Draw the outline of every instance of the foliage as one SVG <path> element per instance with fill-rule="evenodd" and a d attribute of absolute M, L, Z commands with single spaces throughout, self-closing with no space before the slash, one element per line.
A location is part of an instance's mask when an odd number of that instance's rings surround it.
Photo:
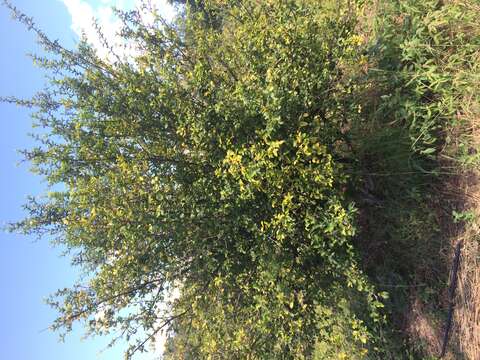
<path fill-rule="evenodd" d="M 39 146 L 25 152 L 25 156 L 56 190 L 27 204 L 30 217 L 13 225 L 12 229 L 41 235 L 48 233 L 70 252 L 74 263 L 86 273 L 72 288 L 60 290 L 50 301 L 60 314 L 52 328 L 68 333 L 76 321 L 84 322 L 90 334 L 117 333 L 131 343 L 125 357 L 141 351 L 163 331 L 168 335 L 165 359 L 415 359 L 418 345 L 405 344 L 401 322 L 414 294 L 433 304 L 439 304 L 446 273 L 442 252 L 443 206 L 455 211 L 457 219 L 466 219 L 466 214 L 434 195 L 447 175 L 476 163 L 463 116 L 467 111 L 466 98 L 478 84 L 478 33 L 473 29 L 474 7 L 455 2 L 381 1 L 376 9 L 369 1 L 327 1 L 305 0 L 259 1 L 171 1 L 184 7 L 171 25 L 156 15 L 154 23 L 144 23 L 139 12 L 116 12 L 125 25 L 122 34 L 127 46 L 135 46 L 136 57 L 128 58 L 112 53 L 112 60 L 101 59 L 84 40 L 72 51 L 49 39 L 30 19 L 9 5 L 19 19 L 35 32 L 50 56 L 34 56 L 35 62 L 51 73 L 49 86 L 31 100 L 3 99 L 39 109 L 33 116 L 43 129 L 38 137 Z M 373 12 L 373 26 L 364 19 Z M 452 139 L 460 132 L 460 145 Z M 386 305 L 389 318 L 381 311 Z"/>
<path fill-rule="evenodd" d="M 50 87 L 31 101 L 39 110 L 34 116 L 46 130 L 39 146 L 25 155 L 52 186 L 59 184 L 65 189 L 50 193 L 43 201 L 33 200 L 28 206 L 30 217 L 14 226 L 27 233 L 49 232 L 72 253 L 73 262 L 85 270 L 86 277 L 72 288 L 60 290 L 50 302 L 61 314 L 52 328 L 69 331 L 75 321 L 84 321 L 92 335 L 118 331 L 132 343 L 126 357 L 140 350 L 163 329 L 176 329 L 173 356 L 244 358 L 309 358 L 317 345 L 322 347 L 320 358 L 328 357 L 339 336 L 356 347 L 361 357 L 371 345 L 368 327 L 380 321 L 378 296 L 357 265 L 352 239 L 355 232 L 352 220 L 355 210 L 345 197 L 346 176 L 341 160 L 347 140 L 342 128 L 358 108 L 352 108 L 350 83 L 346 77 L 346 67 L 359 61 L 359 37 L 354 33 L 356 8 L 341 4 L 339 8 L 316 1 L 234 2 L 211 1 L 203 5 L 203 11 L 190 10 L 172 26 L 158 18 L 153 26 L 141 22 L 138 12 L 117 13 L 125 24 L 123 36 L 139 48 L 139 55 L 130 61 L 117 56 L 114 62 L 103 61 L 84 41 L 74 53 L 47 39 L 27 17 L 19 17 L 40 35 L 40 40 L 56 58 L 35 58 L 42 67 L 54 70 Z M 180 291 L 180 298 L 169 302 L 173 287 Z M 337 321 L 338 311 L 348 315 Z"/>

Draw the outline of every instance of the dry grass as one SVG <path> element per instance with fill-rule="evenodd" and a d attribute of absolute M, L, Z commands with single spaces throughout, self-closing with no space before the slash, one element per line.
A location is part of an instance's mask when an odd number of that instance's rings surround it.
<path fill-rule="evenodd" d="M 458 237 L 452 239 L 452 244 L 462 240 L 463 247 L 458 277 L 458 283 L 454 321 L 454 339 L 466 360 L 480 360 L 480 354 L 480 165 L 477 160 L 462 177 L 460 189 L 464 195 L 465 200 L 464 207 L 473 213 L 473 220 L 467 223 Z M 464 95 L 462 103 L 461 115 L 466 125 L 464 136 L 469 146 L 469 154 L 471 151 L 473 157 L 478 157 L 480 153 L 480 97 L 477 92 Z M 473 59 L 477 60 L 470 70 L 472 82 L 477 89 L 480 84 L 480 49 L 475 52 Z M 474 7 L 480 12 L 480 4 L 476 1 L 466 1 L 467 6 Z M 480 28 L 478 24 L 474 27 L 476 35 L 480 36 Z"/>
<path fill-rule="evenodd" d="M 479 229 L 477 223 L 464 232 L 463 237 L 463 246 L 460 270 L 459 274 L 455 314 L 454 320 L 456 333 L 456 339 L 462 352 L 468 360 L 476 360 L 480 359 L 480 266 Z"/>
<path fill-rule="evenodd" d="M 458 285 L 456 297 L 456 304 L 454 320 L 455 340 L 467 360 L 476 360 L 480 359 L 480 199 L 480 171 L 474 171 L 463 177 L 463 191 L 466 196 L 466 208 L 470 210 L 474 215 L 474 220 L 466 224 L 463 231 L 456 239 L 452 239 L 452 242 L 462 241 L 463 246 L 459 271 L 458 276 Z M 475 116 L 471 118 L 472 130 L 472 146 L 476 149 L 480 149 L 480 116 Z"/>
<path fill-rule="evenodd" d="M 464 172 L 457 177 L 452 187 L 457 194 L 457 200 L 464 209 L 473 215 L 470 220 L 452 230 L 448 249 L 449 259 L 453 259 L 454 248 L 457 243 L 462 242 L 462 250 L 460 260 L 460 265 L 457 277 L 458 281 L 455 303 L 452 340 L 449 348 L 457 348 L 459 353 L 452 359 L 480 360 L 480 161 L 480 97 L 477 91 L 465 91 L 458 112 L 461 128 L 453 129 L 456 134 L 458 143 L 452 146 L 462 143 L 468 145 L 468 153 L 474 161 L 468 164 L 463 164 Z M 458 72 L 458 78 L 468 78 L 474 90 L 480 86 L 480 50 L 476 50 L 471 57 L 471 65 Z M 476 0 L 448 0 L 449 3 L 460 5 L 466 12 L 479 14 L 480 10 L 480 2 Z M 459 22 L 459 26 L 464 28 L 456 31 L 467 33 L 472 37 L 480 37 L 480 27 L 476 21 Z"/>
<path fill-rule="evenodd" d="M 425 351 L 429 354 L 433 355 L 437 355 L 440 353 L 442 345 L 442 335 L 439 328 L 425 310 L 423 305 L 418 297 L 414 296 L 408 314 L 407 313 L 406 331 L 411 341 L 416 343 L 420 342 L 423 346 Z"/>
<path fill-rule="evenodd" d="M 455 247 L 460 241 L 462 245 L 459 268 L 457 275 L 457 287 L 455 296 L 453 324 L 446 356 L 443 358 L 449 360 L 480 360 L 480 171 L 470 170 L 452 180 L 446 187 L 450 188 L 449 194 L 450 200 L 455 202 L 457 206 L 474 215 L 471 220 L 461 224 L 455 224 L 446 219 L 443 229 L 446 241 L 442 256 L 450 269 L 454 257 Z M 439 355 L 442 347 L 445 324 L 438 322 L 432 314 L 430 308 L 432 304 L 424 304 L 414 292 L 411 296 L 410 306 L 406 315 L 406 323 L 405 330 L 408 337 L 414 343 L 421 344 L 422 352 L 426 355 L 434 357 Z M 446 310 L 448 306 L 448 291 L 445 287 L 441 307 Z M 480 140 L 476 148 L 480 150 Z M 448 195 L 438 193 L 444 197 Z"/>

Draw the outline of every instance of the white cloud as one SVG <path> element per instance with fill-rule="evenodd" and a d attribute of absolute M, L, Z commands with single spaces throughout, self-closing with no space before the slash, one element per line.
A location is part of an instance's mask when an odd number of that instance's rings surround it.
<path fill-rule="evenodd" d="M 169 316 L 173 315 L 169 311 L 170 307 L 180 296 L 180 285 L 178 284 L 166 291 L 166 297 L 164 303 L 159 305 L 159 312 L 164 313 Z M 155 354 L 162 355 L 165 349 L 167 338 L 167 329 L 160 331 L 156 334 L 154 344 L 153 342 L 153 347 Z M 163 322 L 159 320 L 156 325 L 158 326 Z"/>
<path fill-rule="evenodd" d="M 72 20 L 71 27 L 74 32 L 79 36 L 85 35 L 88 41 L 95 47 L 98 52 L 99 56 L 105 59 L 113 60 L 113 57 L 109 50 L 104 47 L 93 25 L 93 20 L 97 19 L 105 37 L 112 46 L 115 52 L 121 56 L 133 56 L 137 52 L 131 47 L 126 46 L 118 34 L 121 29 L 122 25 L 121 21 L 115 17 L 112 7 L 113 6 L 123 10 L 140 9 L 143 1 L 139 0 L 61 0 L 67 8 Z M 166 0 L 152 0 L 151 3 L 166 20 L 171 21 L 175 15 L 175 8 L 169 4 Z M 153 21 L 153 15 L 146 13 L 142 13 L 143 20 L 148 23 Z"/>

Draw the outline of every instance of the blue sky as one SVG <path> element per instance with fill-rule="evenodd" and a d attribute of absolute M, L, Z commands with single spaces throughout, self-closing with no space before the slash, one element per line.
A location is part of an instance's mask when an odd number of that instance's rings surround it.
<path fill-rule="evenodd" d="M 109 341 L 101 338 L 81 340 L 82 330 L 77 329 L 60 344 L 57 335 L 49 331 L 44 331 L 55 317 L 55 312 L 43 303 L 43 299 L 58 288 L 71 285 L 75 278 L 75 270 L 70 267 L 69 259 L 60 257 L 60 250 L 51 247 L 47 238 L 36 242 L 34 238 L 0 232 L 0 340 L 0 360 L 31 360 L 122 359 L 122 346 L 99 353 Z M 28 165 L 17 165 L 21 158 L 17 150 L 31 146 L 33 141 L 26 134 L 31 131 L 31 121 L 26 110 L 12 105 L 0 103 L 0 224 L 21 219 L 23 214 L 21 206 L 29 194 L 40 194 L 45 187 L 41 179 L 28 173 Z M 42 87 L 44 81 L 42 73 L 25 54 L 38 50 L 34 35 L 12 20 L 9 13 L 4 7 L 0 7 L 0 95 L 14 95 L 20 97 L 29 97 Z M 93 15 L 105 14 L 109 0 L 13 0 L 14 4 L 34 18 L 36 23 L 51 37 L 69 46 L 74 45 L 79 27 L 89 23 L 91 16 L 88 9 L 92 10 Z M 135 0 L 116 1 L 116 5 L 131 6 Z M 105 15 L 105 23 L 108 27 L 112 19 Z M 141 359 L 148 359 L 154 356 L 142 356 Z M 78 9 L 83 9 L 81 14 Z"/>

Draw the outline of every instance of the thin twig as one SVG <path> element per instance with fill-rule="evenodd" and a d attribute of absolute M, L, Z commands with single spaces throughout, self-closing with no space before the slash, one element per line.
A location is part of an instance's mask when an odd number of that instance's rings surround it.
<path fill-rule="evenodd" d="M 454 258 L 452 266 L 452 271 L 449 292 L 449 307 L 447 319 L 445 329 L 443 340 L 442 350 L 440 355 L 440 359 L 444 357 L 446 353 L 452 322 L 454 307 L 454 303 L 455 293 L 457 285 L 457 274 L 459 266 L 460 259 L 461 247 L 462 242 L 460 240 L 456 246 Z"/>

